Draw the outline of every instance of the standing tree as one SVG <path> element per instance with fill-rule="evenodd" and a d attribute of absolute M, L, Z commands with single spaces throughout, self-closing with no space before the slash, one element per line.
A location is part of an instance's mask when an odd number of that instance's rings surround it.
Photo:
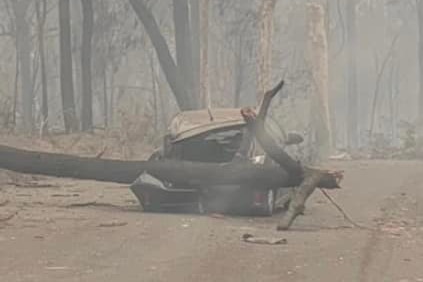
<path fill-rule="evenodd" d="M 358 108 L 359 100 L 357 88 L 357 79 L 356 36 L 356 0 L 348 0 L 346 3 L 346 19 L 347 55 L 348 79 L 347 86 L 348 84 L 347 95 L 348 95 L 347 102 L 347 114 L 346 118 L 347 124 L 347 143 L 349 149 L 356 149 L 359 145 L 359 131 Z"/>
<path fill-rule="evenodd" d="M 312 114 L 314 125 L 316 142 L 319 147 L 319 153 L 320 157 L 326 157 L 330 152 L 332 145 L 332 136 L 330 119 L 328 80 L 329 73 L 328 60 L 328 45 L 325 24 L 325 10 L 320 4 L 312 3 L 308 5 L 309 26 L 310 30 L 309 36 L 310 44 L 310 55 L 312 67 L 312 75 L 315 95 L 313 95 Z"/>
<path fill-rule="evenodd" d="M 194 98 L 194 77 L 193 46 L 192 31 L 191 29 L 189 7 L 188 0 L 173 0 L 173 16 L 175 32 L 175 37 L 176 57 L 177 65 L 182 75 L 182 78 L 187 92 L 190 97 Z M 194 107 L 197 108 L 200 106 L 196 104 L 198 101 L 198 99 L 194 99 L 192 102 Z"/>
<path fill-rule="evenodd" d="M 32 90 L 33 83 L 31 67 L 31 39 L 30 28 L 27 19 L 27 14 L 30 2 L 25 0 L 14 0 L 12 3 L 15 19 L 16 27 L 16 41 L 19 63 L 22 104 L 23 128 L 26 132 L 30 132 L 33 127 L 33 88 Z"/>
<path fill-rule="evenodd" d="M 62 101 L 62 108 L 64 119 L 65 131 L 68 133 L 78 131 L 78 123 L 76 113 L 74 97 L 73 76 L 71 41 L 70 11 L 70 4 L 69 0 L 59 0 L 59 16 L 60 38 L 60 81 Z"/>
<path fill-rule="evenodd" d="M 173 58 L 165 38 L 161 32 L 153 13 L 144 0 L 129 0 L 133 9 L 142 23 L 155 49 L 161 67 L 166 77 L 168 83 L 176 99 L 181 110 L 195 109 L 199 107 L 199 95 L 193 92 L 193 84 L 189 82 L 192 78 L 192 72 L 185 69 L 189 66 L 194 69 L 192 61 L 193 52 L 187 54 L 186 50 L 180 49 L 192 44 L 191 29 L 188 25 L 189 21 L 189 14 L 186 10 L 188 5 L 186 0 L 178 1 L 174 1 L 174 21 L 177 26 L 175 26 L 175 36 L 177 59 L 177 63 Z M 186 76 L 191 76 L 187 81 Z"/>
<path fill-rule="evenodd" d="M 200 67 L 201 73 L 200 80 L 201 90 L 200 90 L 202 102 L 203 107 L 209 108 L 211 106 L 211 102 L 209 90 L 209 74 L 208 70 L 209 66 L 208 59 L 208 49 L 209 19 L 209 0 L 203 0 L 201 7 L 201 44 Z"/>
<path fill-rule="evenodd" d="M 418 22 L 418 48 L 419 68 L 419 87 L 418 114 L 419 124 L 422 125 L 423 123 L 423 1 L 419 0 L 420 1 L 416 1 L 417 6 Z"/>
<path fill-rule="evenodd" d="M 260 39 L 259 43 L 258 66 L 258 71 L 257 92 L 259 96 L 257 100 L 261 100 L 262 95 L 264 95 L 265 91 L 270 88 L 271 80 L 271 71 L 272 49 L 273 25 L 273 15 L 276 3 L 276 0 L 261 0 L 260 4 L 259 17 L 259 27 Z"/>
<path fill-rule="evenodd" d="M 94 18 L 93 8 L 93 4 L 91 0 L 81 0 L 82 7 L 83 21 L 82 25 L 83 25 L 82 41 L 81 50 L 81 70 L 82 92 L 82 100 L 81 123 L 83 131 L 92 131 L 93 127 L 93 123 L 92 102 L 93 101 L 92 94 L 91 72 L 92 52 L 92 41 Z"/>
<path fill-rule="evenodd" d="M 192 59 L 193 65 L 192 70 L 193 92 L 195 96 L 201 93 L 200 87 L 201 57 L 201 33 L 202 35 L 201 28 L 201 15 L 200 15 L 202 7 L 207 6 L 208 8 L 208 1 L 190 0 L 190 24 L 191 28 L 192 50 Z"/>
<path fill-rule="evenodd" d="M 48 130 L 48 94 L 47 75 L 45 54 L 44 41 L 44 28 L 46 20 L 47 14 L 47 0 L 38 0 L 36 3 L 36 12 L 38 27 L 38 42 L 40 65 L 41 77 L 42 99 L 42 105 L 41 109 L 42 115 L 41 127 L 41 131 L 44 135 Z"/>

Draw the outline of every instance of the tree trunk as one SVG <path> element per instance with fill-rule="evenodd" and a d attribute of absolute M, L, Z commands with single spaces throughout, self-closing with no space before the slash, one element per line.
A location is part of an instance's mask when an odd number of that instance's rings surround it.
<path fill-rule="evenodd" d="M 237 52 L 235 55 L 235 63 L 234 67 L 235 77 L 235 85 L 234 106 L 236 107 L 240 107 L 241 103 L 241 93 L 243 84 L 244 70 L 245 65 L 244 64 L 244 59 L 245 59 L 243 55 L 244 49 L 243 35 L 241 34 L 236 36 L 238 37 L 236 40 L 235 45 L 235 49 Z"/>
<path fill-rule="evenodd" d="M 302 182 L 302 175 L 288 175 L 284 169 L 278 166 L 254 164 L 248 162 L 214 163 L 204 163 L 173 160 L 157 161 L 127 161 L 80 157 L 62 154 L 37 152 L 22 150 L 0 145 L 0 168 L 18 172 L 81 179 L 88 179 L 100 181 L 127 184 L 132 184 L 141 173 L 147 172 L 160 180 L 175 184 L 196 188 L 209 185 L 243 185 L 266 189 L 297 186 Z M 339 188 L 338 184 L 333 182 L 331 174 L 325 174 L 326 178 L 324 178 L 316 186 L 329 189 Z"/>
<path fill-rule="evenodd" d="M 194 66 L 193 59 L 193 43 L 191 30 L 189 9 L 188 0 L 173 0 L 173 16 L 175 31 L 175 41 L 177 65 L 180 71 L 187 93 L 191 99 L 195 108 L 198 108 L 198 105 L 194 105 L 199 100 L 195 98 L 194 88 L 194 80 L 193 82 L 194 75 L 193 71 Z"/>
<path fill-rule="evenodd" d="M 211 102 L 209 90 L 209 71 L 208 52 L 208 48 L 209 44 L 208 40 L 209 26 L 209 0 L 202 0 L 201 7 L 201 60 L 201 73 L 200 77 L 201 85 L 201 92 L 202 104 L 204 108 L 211 108 Z"/>
<path fill-rule="evenodd" d="M 284 82 L 282 80 L 275 88 L 265 93 L 257 116 L 250 108 L 242 108 L 241 113 L 250 131 L 256 138 L 266 154 L 288 172 L 291 177 L 295 175 L 298 177 L 297 181 L 292 181 L 299 183 L 299 187 L 294 190 L 289 200 L 289 208 L 282 218 L 280 223 L 277 228 L 279 230 L 286 230 L 291 226 L 295 219 L 304 209 L 306 201 L 313 191 L 323 183 L 329 184 L 335 187 L 343 177 L 342 172 L 331 172 L 310 168 L 303 168 L 300 163 L 291 158 L 275 141 L 267 132 L 265 128 L 265 119 L 272 100 L 283 86 Z"/>
<path fill-rule="evenodd" d="M 93 102 L 92 93 L 92 81 L 91 77 L 92 69 L 92 48 L 93 22 L 93 4 L 91 0 L 81 0 L 83 17 L 82 30 L 81 61 L 81 69 L 82 91 L 82 100 L 81 123 L 83 131 L 92 131 L 93 127 L 93 118 L 92 107 L 93 109 L 92 100 Z"/>
<path fill-rule="evenodd" d="M 309 171 L 305 176 L 302 182 L 299 187 L 294 188 L 293 194 L 290 201 L 288 209 L 281 219 L 276 229 L 281 231 L 289 229 L 298 215 L 299 215 L 304 211 L 305 207 L 305 203 L 309 197 L 315 190 L 318 184 L 321 180 L 322 176 L 319 172 L 313 171 Z"/>
<path fill-rule="evenodd" d="M 47 4 L 46 0 L 37 0 L 36 5 L 36 11 L 38 27 L 38 38 L 40 61 L 41 80 L 42 94 L 42 108 L 41 110 L 42 114 L 41 129 L 41 133 L 44 134 L 48 132 L 48 92 L 47 75 L 45 55 L 44 40 L 44 28 L 47 15 Z M 42 7 L 40 7 L 40 3 L 42 3 Z"/>
<path fill-rule="evenodd" d="M 276 2 L 276 0 L 261 0 L 259 14 L 259 27 L 260 39 L 259 43 L 258 64 L 258 68 L 257 95 L 257 100 L 260 101 L 266 90 L 270 88 L 271 78 L 272 43 L 273 31 L 273 14 Z"/>
<path fill-rule="evenodd" d="M 324 158 L 329 155 L 332 147 L 332 137 L 330 117 L 328 79 L 329 74 L 328 59 L 328 45 L 325 24 L 325 10 L 321 5 L 313 3 L 308 5 L 309 29 L 309 44 L 314 90 L 314 95 L 312 101 L 311 114 L 314 130 L 315 139 L 319 150 L 319 157 Z"/>
<path fill-rule="evenodd" d="M 68 133 L 78 131 L 78 125 L 75 107 L 74 95 L 73 78 L 72 53 L 71 46 L 71 37 L 70 14 L 69 0 L 59 0 L 59 15 L 60 37 L 60 78 L 62 102 L 62 108 L 64 119 L 65 131 Z"/>
<path fill-rule="evenodd" d="M 190 0 L 190 24 L 191 28 L 192 50 L 192 59 L 193 63 L 192 74 L 192 80 L 194 84 L 193 87 L 193 94 L 195 98 L 199 100 L 199 104 L 201 104 L 200 97 L 201 93 L 200 86 L 201 59 L 201 30 L 200 32 L 201 24 L 200 8 L 201 6 L 199 0 Z"/>
<path fill-rule="evenodd" d="M 143 0 L 129 0 L 132 7 L 138 18 L 142 23 L 155 49 L 161 67 L 166 77 L 168 83 L 174 95 L 181 110 L 188 110 L 197 108 L 196 107 L 197 102 L 192 100 L 184 84 L 183 77 L 171 54 L 167 43 L 163 35 L 160 31 L 159 27 L 152 13 Z"/>
<path fill-rule="evenodd" d="M 420 126 L 423 127 L 423 1 L 416 1 L 418 17 L 418 49 L 419 71 L 419 83 L 418 104 L 418 117 Z"/>
<path fill-rule="evenodd" d="M 16 0 L 12 1 L 14 13 L 15 15 L 17 35 L 16 36 L 18 51 L 20 75 L 22 104 L 23 128 L 26 132 L 31 132 L 33 128 L 33 98 L 31 62 L 31 39 L 30 28 L 26 18 L 28 9 L 30 2 L 25 0 Z"/>
<path fill-rule="evenodd" d="M 109 104 L 108 93 L 107 88 L 108 90 L 107 83 L 107 66 L 105 63 L 104 66 L 105 67 L 102 74 L 103 78 L 103 119 L 104 127 L 107 128 L 109 124 Z"/>
<path fill-rule="evenodd" d="M 348 0 L 346 3 L 346 14 L 347 46 L 347 67 L 348 71 L 347 86 L 348 84 L 347 93 L 347 109 L 346 113 L 347 135 L 347 144 L 349 149 L 355 150 L 359 145 L 359 124 L 358 115 L 359 97 L 357 89 L 357 61 L 356 54 L 357 56 L 356 43 L 356 0 Z"/>

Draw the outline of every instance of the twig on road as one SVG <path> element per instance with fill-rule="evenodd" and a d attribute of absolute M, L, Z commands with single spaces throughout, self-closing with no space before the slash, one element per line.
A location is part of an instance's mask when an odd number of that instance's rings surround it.
<path fill-rule="evenodd" d="M 345 220 L 353 226 L 360 229 L 367 230 L 373 230 L 372 228 L 361 225 L 357 223 L 353 220 L 351 218 L 335 201 L 324 189 L 319 188 L 319 189 L 322 193 L 330 202 L 343 216 Z"/>

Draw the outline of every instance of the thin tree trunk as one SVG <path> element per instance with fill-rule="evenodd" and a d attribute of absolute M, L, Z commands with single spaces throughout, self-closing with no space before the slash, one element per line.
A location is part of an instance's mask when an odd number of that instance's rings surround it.
<path fill-rule="evenodd" d="M 312 65 L 312 72 L 314 88 L 315 93 L 312 105 L 312 112 L 311 116 L 314 124 L 315 131 L 315 135 L 319 149 L 319 156 L 323 158 L 328 156 L 332 147 L 332 137 L 330 117 L 328 81 L 329 72 L 328 61 L 328 45 L 325 24 L 325 10 L 320 4 L 308 4 L 308 15 L 310 20 L 309 24 L 310 32 L 310 40 L 309 44 L 310 48 L 310 54 Z"/>
<path fill-rule="evenodd" d="M 192 100 L 184 84 L 183 76 L 181 74 L 170 52 L 169 47 L 163 35 L 160 31 L 159 27 L 150 9 L 148 8 L 143 0 L 129 0 L 132 7 L 138 18 L 142 23 L 152 43 L 157 54 L 158 59 L 164 74 L 165 74 L 167 81 L 176 99 L 181 110 L 195 109 L 197 103 Z"/>
<path fill-rule="evenodd" d="M 105 128 L 107 128 L 109 123 L 109 114 L 108 110 L 109 106 L 108 96 L 107 87 L 107 71 L 106 64 L 103 66 L 105 67 L 103 71 L 103 114 L 104 124 Z"/>
<path fill-rule="evenodd" d="M 357 89 L 357 78 L 356 39 L 356 0 L 348 0 L 346 3 L 346 13 L 347 45 L 347 64 L 348 74 L 347 105 L 346 117 L 347 129 L 347 140 L 348 148 L 354 150 L 359 146 L 359 122 L 358 115 L 359 97 Z"/>
<path fill-rule="evenodd" d="M 401 33 L 399 31 L 392 40 L 390 47 L 387 52 L 379 69 L 378 64 L 376 64 L 376 78 L 374 94 L 373 96 L 372 103 L 370 119 L 369 133 L 369 137 L 372 139 L 373 136 L 376 117 L 377 107 L 378 105 L 381 85 L 384 74 L 389 62 L 392 60 L 393 53 L 395 50 L 396 43 Z M 376 62 L 378 61 L 376 58 Z"/>
<path fill-rule="evenodd" d="M 81 61 L 81 70 L 82 92 L 82 101 L 81 122 L 83 131 L 92 131 L 93 127 L 93 116 L 92 109 L 93 105 L 92 90 L 92 80 L 91 76 L 92 70 L 92 48 L 93 22 L 93 4 L 91 0 L 81 0 L 83 17 L 82 30 Z"/>
<path fill-rule="evenodd" d="M 73 77 L 72 53 L 71 46 L 71 37 L 70 14 L 69 0 L 59 0 L 60 46 L 60 78 L 62 101 L 62 108 L 64 119 L 65 131 L 68 133 L 78 131 L 78 125 L 75 107 Z"/>
<path fill-rule="evenodd" d="M 192 80 L 194 84 L 193 87 L 193 94 L 200 102 L 200 89 L 201 55 L 201 34 L 200 27 L 201 29 L 200 4 L 200 0 L 190 0 L 190 13 L 192 48 L 192 59 L 193 63 L 192 74 Z"/>
<path fill-rule="evenodd" d="M 44 37 L 44 28 L 47 15 L 47 4 L 46 0 L 36 1 L 36 11 L 38 26 L 38 36 L 39 52 L 40 66 L 41 76 L 42 98 L 42 109 L 41 134 L 45 134 L 48 133 L 48 94 L 47 75 L 46 62 L 45 58 Z M 39 6 L 42 2 L 42 7 Z"/>
<path fill-rule="evenodd" d="M 110 90 L 109 106 L 109 118 L 108 120 L 109 126 L 112 126 L 114 122 L 114 112 L 115 94 L 115 83 L 114 85 L 115 77 L 114 79 L 115 74 L 113 70 L 114 69 L 116 68 L 112 67 L 112 69 L 110 79 Z"/>
<path fill-rule="evenodd" d="M 241 103 L 241 93 L 243 82 L 243 75 L 244 71 L 243 60 L 243 47 L 244 49 L 243 42 L 243 35 L 238 35 L 238 37 L 236 41 L 236 46 L 235 50 L 237 50 L 237 52 L 235 55 L 235 67 L 234 65 L 235 73 L 235 88 L 234 105 L 235 107 L 239 107 Z"/>
<path fill-rule="evenodd" d="M 201 87 L 201 96 L 202 104 L 204 108 L 211 108 L 211 102 L 209 90 L 209 71 L 208 52 L 208 48 L 209 42 L 208 44 L 209 22 L 209 0 L 202 0 L 201 7 L 201 67 L 201 75 L 200 79 Z"/>
<path fill-rule="evenodd" d="M 260 38 L 259 45 L 258 64 L 258 68 L 257 95 L 257 100 L 260 101 L 266 90 L 270 88 L 271 82 L 271 71 L 272 49 L 273 25 L 273 14 L 276 2 L 276 0 L 261 0 L 259 14 L 259 26 Z"/>
<path fill-rule="evenodd" d="M 15 73 L 13 101 L 13 126 L 16 127 L 17 108 L 18 94 L 18 88 L 20 71 L 19 57 L 18 41 L 16 38 L 15 43 L 16 54 L 15 59 Z"/>
<path fill-rule="evenodd" d="M 155 132 L 158 133 L 159 129 L 159 124 L 158 120 L 159 110 L 157 99 L 158 98 L 157 96 L 159 95 L 157 89 L 157 85 L 155 77 L 155 72 L 153 56 L 150 54 L 149 58 L 150 60 L 151 84 L 152 86 L 153 104 L 153 108 L 154 114 L 153 112 L 154 118 L 154 124 Z"/>
<path fill-rule="evenodd" d="M 416 1 L 417 6 L 418 22 L 418 49 L 419 71 L 419 86 L 418 107 L 418 117 L 420 125 L 421 127 L 423 124 L 423 1 Z"/>
<path fill-rule="evenodd" d="M 25 0 L 17 0 L 13 1 L 13 9 L 15 14 L 17 35 L 16 37 L 20 64 L 20 69 L 22 106 L 23 128 L 26 132 L 31 132 L 33 128 L 33 99 L 31 65 L 31 40 L 30 29 L 27 20 L 26 21 L 27 12 L 30 2 Z"/>

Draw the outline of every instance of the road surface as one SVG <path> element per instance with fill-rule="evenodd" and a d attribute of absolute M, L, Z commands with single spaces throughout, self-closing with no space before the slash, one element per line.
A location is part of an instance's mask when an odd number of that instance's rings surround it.
<path fill-rule="evenodd" d="M 27 176 L 0 171 L 0 281 L 57 282 L 82 281 L 86 282 L 107 281 L 142 282 L 227 281 L 261 281 L 265 282 L 296 281 L 403 281 L 423 281 L 423 162 L 377 161 L 357 161 L 331 164 L 335 167 L 345 169 L 345 178 L 342 190 L 333 191 L 329 193 L 357 223 L 369 228 L 352 228 L 320 192 L 316 191 L 309 201 L 304 215 L 297 220 L 291 230 L 286 232 L 274 231 L 280 215 L 268 218 L 227 217 L 219 218 L 182 214 L 147 214 L 139 211 L 135 199 L 125 187 L 97 182 Z M 288 244 L 274 246 L 249 244 L 240 239 L 245 232 L 263 237 L 287 238 Z"/>

